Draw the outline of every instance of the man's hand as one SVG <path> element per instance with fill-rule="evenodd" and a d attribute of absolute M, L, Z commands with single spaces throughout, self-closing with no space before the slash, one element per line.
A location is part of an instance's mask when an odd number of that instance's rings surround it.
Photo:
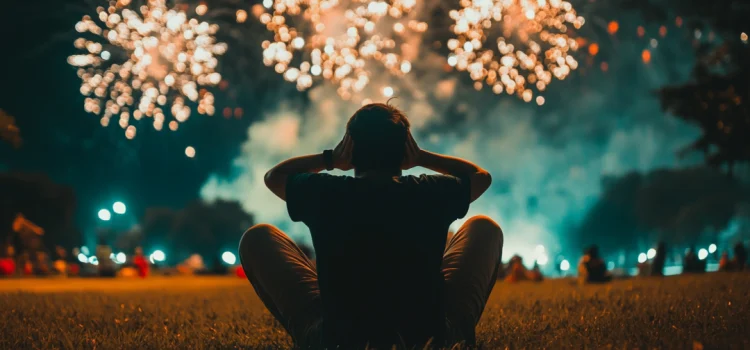
<path fill-rule="evenodd" d="M 351 170 L 353 166 L 351 161 L 352 159 L 353 141 L 347 132 L 344 137 L 336 147 L 333 151 L 333 156 L 334 168 L 345 171 Z"/>
<path fill-rule="evenodd" d="M 414 139 L 410 131 L 407 133 L 407 137 L 405 147 L 404 160 L 403 160 L 401 169 L 406 170 L 410 169 L 419 165 L 421 150 Z"/>

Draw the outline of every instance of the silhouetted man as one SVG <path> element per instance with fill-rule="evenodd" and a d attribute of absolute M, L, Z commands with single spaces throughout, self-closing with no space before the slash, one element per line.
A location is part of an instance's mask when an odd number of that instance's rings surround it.
<path fill-rule="evenodd" d="M 500 226 L 486 216 L 469 218 L 446 246 L 446 234 L 452 222 L 465 216 L 470 204 L 486 191 L 492 181 L 489 173 L 470 161 L 420 150 L 409 131 L 409 121 L 400 110 L 385 104 L 369 104 L 357 111 L 348 122 L 345 136 L 335 149 L 287 160 L 273 167 L 265 176 L 266 187 L 286 202 L 291 220 L 304 222 L 310 229 L 317 260 L 317 267 L 306 257 L 302 250 L 280 230 L 270 225 L 257 225 L 248 230 L 241 239 L 239 249 L 242 265 L 258 296 L 289 333 L 298 347 L 311 348 L 389 348 L 393 345 L 419 346 L 431 341 L 433 345 L 463 341 L 475 343 L 475 329 L 494 284 L 501 256 L 503 236 Z M 442 175 L 402 176 L 401 171 L 418 165 Z M 322 170 L 354 170 L 355 177 L 318 174 Z"/>

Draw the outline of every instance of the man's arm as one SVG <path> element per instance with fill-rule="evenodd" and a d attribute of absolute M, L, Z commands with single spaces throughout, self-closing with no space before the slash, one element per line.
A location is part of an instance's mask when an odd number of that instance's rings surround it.
<path fill-rule="evenodd" d="M 283 200 L 286 200 L 286 186 L 288 178 L 293 175 L 304 173 L 318 173 L 326 168 L 323 154 L 316 154 L 297 157 L 286 160 L 273 167 L 266 173 L 264 178 L 266 186 L 277 196 Z"/>
<path fill-rule="evenodd" d="M 286 160 L 271 168 L 265 175 L 264 180 L 267 187 L 277 196 L 283 200 L 286 200 L 286 187 L 289 176 L 304 173 L 318 173 L 326 168 L 325 159 L 323 153 L 297 157 Z M 352 168 L 351 163 L 351 153 L 353 145 L 350 137 L 347 133 L 342 140 L 333 151 L 333 164 L 334 168 L 342 170 L 349 170 Z"/>
<path fill-rule="evenodd" d="M 430 152 L 420 149 L 416 165 L 444 174 L 462 178 L 469 179 L 471 188 L 470 203 L 479 198 L 489 187 L 492 181 L 491 176 L 488 172 L 475 164 L 463 159 Z"/>

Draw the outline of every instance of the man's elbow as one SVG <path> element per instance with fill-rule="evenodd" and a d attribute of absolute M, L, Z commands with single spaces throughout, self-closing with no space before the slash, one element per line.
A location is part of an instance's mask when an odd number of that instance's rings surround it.
<path fill-rule="evenodd" d="M 490 173 L 486 171 L 482 170 L 484 171 L 479 172 L 478 175 L 479 176 L 482 190 L 482 192 L 485 192 L 491 185 L 492 181 L 492 177 Z"/>
<path fill-rule="evenodd" d="M 272 190 L 273 188 L 272 183 L 273 185 L 273 169 L 267 171 L 264 176 L 264 182 L 267 188 Z"/>

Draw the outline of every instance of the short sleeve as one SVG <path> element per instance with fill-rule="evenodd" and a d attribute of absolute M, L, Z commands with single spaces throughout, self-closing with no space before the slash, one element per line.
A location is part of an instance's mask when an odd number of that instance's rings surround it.
<path fill-rule="evenodd" d="M 290 176 L 287 180 L 286 189 L 286 202 L 289 215 L 294 222 L 307 222 L 309 218 L 317 217 L 317 211 L 320 207 L 322 188 L 322 184 L 324 181 L 325 174 L 305 173 Z"/>
<path fill-rule="evenodd" d="M 448 219 L 453 220 L 463 218 L 467 214 L 470 203 L 470 196 L 471 192 L 469 179 L 444 175 L 423 175 L 423 181 L 430 183 L 429 190 L 434 204 L 439 206 L 439 209 Z"/>

